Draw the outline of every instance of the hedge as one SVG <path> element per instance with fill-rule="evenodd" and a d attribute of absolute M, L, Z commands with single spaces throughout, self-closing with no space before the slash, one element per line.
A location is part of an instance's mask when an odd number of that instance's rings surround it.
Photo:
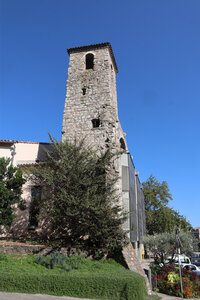
<path fill-rule="evenodd" d="M 34 294 L 36 293 L 63 296 L 67 296 L 84 298 L 99 299 L 128 300 L 143 300 L 147 294 L 146 291 L 145 281 L 143 277 L 133 272 L 127 271 L 121 272 L 118 274 L 110 274 L 105 272 L 92 274 L 76 272 L 64 273 L 58 275 L 48 274 L 44 275 L 38 274 L 39 275 L 31 274 L 13 274 L 5 273 L 0 271 L 0 291 L 24 293 L 30 293 Z"/>

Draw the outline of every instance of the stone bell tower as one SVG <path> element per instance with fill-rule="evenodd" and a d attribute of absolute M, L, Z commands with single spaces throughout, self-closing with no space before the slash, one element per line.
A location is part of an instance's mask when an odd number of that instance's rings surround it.
<path fill-rule="evenodd" d="M 97 150 L 105 150 L 109 148 L 112 151 L 124 150 L 121 156 L 112 163 L 111 170 L 112 174 L 120 176 L 115 188 L 119 191 L 119 202 L 128 214 L 127 220 L 122 227 L 130 233 L 128 235 L 137 252 L 141 258 L 141 251 L 137 250 L 144 234 L 145 230 L 144 203 L 143 193 L 140 188 L 140 184 L 136 170 L 126 144 L 125 135 L 122 130 L 118 117 L 116 82 L 116 76 L 118 70 L 110 42 L 98 44 L 85 46 L 68 49 L 69 59 L 67 87 L 63 120 L 62 139 L 71 142 L 82 140 L 84 138 L 87 145 Z M 128 258 L 131 255 L 127 254 Z"/>
<path fill-rule="evenodd" d="M 72 143 L 75 139 L 80 140 L 85 138 L 87 144 L 94 148 L 103 150 L 109 148 L 112 150 L 126 149 L 126 144 L 122 130 L 119 122 L 117 104 L 116 81 L 116 74 L 118 70 L 110 42 L 85 46 L 67 49 L 70 58 L 68 70 L 67 89 L 63 119 L 62 140 L 68 139 Z"/>

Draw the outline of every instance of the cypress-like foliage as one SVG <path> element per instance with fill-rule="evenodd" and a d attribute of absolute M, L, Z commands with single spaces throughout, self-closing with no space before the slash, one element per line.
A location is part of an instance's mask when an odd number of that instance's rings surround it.
<path fill-rule="evenodd" d="M 71 144 L 66 141 L 62 142 L 58 142 L 50 137 L 52 144 L 52 151 L 48 151 L 46 161 L 42 164 L 33 169 L 34 179 L 37 185 L 41 183 L 45 197 L 43 204 L 51 225 L 51 231 L 50 238 L 57 242 L 57 244 L 74 247 L 79 247 L 80 250 L 85 250 L 94 255 L 98 254 L 102 255 L 124 245 L 126 239 L 126 235 L 121 226 L 125 219 L 125 217 L 119 204 L 119 197 L 114 185 L 119 180 L 115 176 L 110 175 L 113 162 L 117 155 L 112 153 L 108 150 L 106 152 L 97 154 L 97 152 L 85 148 L 84 141 L 78 142 Z"/>
<path fill-rule="evenodd" d="M 24 202 L 21 197 L 22 191 L 22 186 L 25 182 L 25 180 L 22 175 L 22 171 L 20 168 L 12 166 L 10 159 L 6 158 L 0 158 L 0 225 L 9 226 L 11 225 L 15 217 L 15 209 L 14 204 L 18 204 L 20 208 L 25 209 Z"/>

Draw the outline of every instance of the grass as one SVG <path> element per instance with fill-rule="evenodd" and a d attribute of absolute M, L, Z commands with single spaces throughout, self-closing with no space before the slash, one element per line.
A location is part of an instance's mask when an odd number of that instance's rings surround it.
<path fill-rule="evenodd" d="M 97 261 L 79 256 L 67 258 L 64 261 L 65 269 L 54 256 L 55 267 L 51 269 L 50 258 L 51 257 L 39 259 L 40 263 L 46 264 L 49 268 L 37 263 L 37 259 L 35 255 L 30 255 L 27 257 L 16 255 L 6 255 L 0 254 L 0 291 L 28 293 L 36 293 L 56 295 L 61 296 L 63 295 L 75 297 L 81 297 L 95 299 L 132 300 L 142 300 L 157 299 L 155 298 L 146 298 L 146 289 L 143 277 L 133 272 L 126 269 L 113 260 L 111 259 L 104 259 Z"/>
<path fill-rule="evenodd" d="M 7 255 L 2 258 L 0 254 L 0 273 L 2 272 L 10 274 L 14 273 L 17 274 L 28 274 L 37 275 L 39 274 L 44 275 L 48 274 L 55 275 L 59 275 L 63 273 L 61 267 L 57 265 L 55 268 L 51 269 L 47 268 L 44 266 L 37 263 L 37 256 L 33 255 L 26 256 L 20 255 Z M 116 272 L 126 274 L 130 274 L 130 271 L 124 268 L 124 267 L 117 263 L 112 259 L 93 260 L 80 256 L 73 256 L 65 260 L 66 264 L 72 267 L 72 273 L 75 274 L 80 274 L 78 273 L 84 274 L 93 272 L 98 273 L 103 273 L 108 272 L 111 274 L 116 274 Z"/>

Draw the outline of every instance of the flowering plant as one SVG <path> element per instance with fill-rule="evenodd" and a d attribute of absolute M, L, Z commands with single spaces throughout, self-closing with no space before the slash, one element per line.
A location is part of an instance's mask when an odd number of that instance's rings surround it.
<path fill-rule="evenodd" d="M 168 272 L 168 280 L 172 285 L 174 282 L 178 282 L 180 280 L 179 275 L 174 272 L 170 272 L 169 274 Z"/>
<path fill-rule="evenodd" d="M 160 268 L 160 269 L 156 276 L 157 290 L 163 293 L 176 296 L 182 297 L 180 278 L 179 274 L 179 270 L 173 265 L 167 265 Z M 199 298 L 200 296 L 200 278 L 193 272 L 188 270 L 182 269 L 182 277 L 183 297 L 186 298 Z"/>

